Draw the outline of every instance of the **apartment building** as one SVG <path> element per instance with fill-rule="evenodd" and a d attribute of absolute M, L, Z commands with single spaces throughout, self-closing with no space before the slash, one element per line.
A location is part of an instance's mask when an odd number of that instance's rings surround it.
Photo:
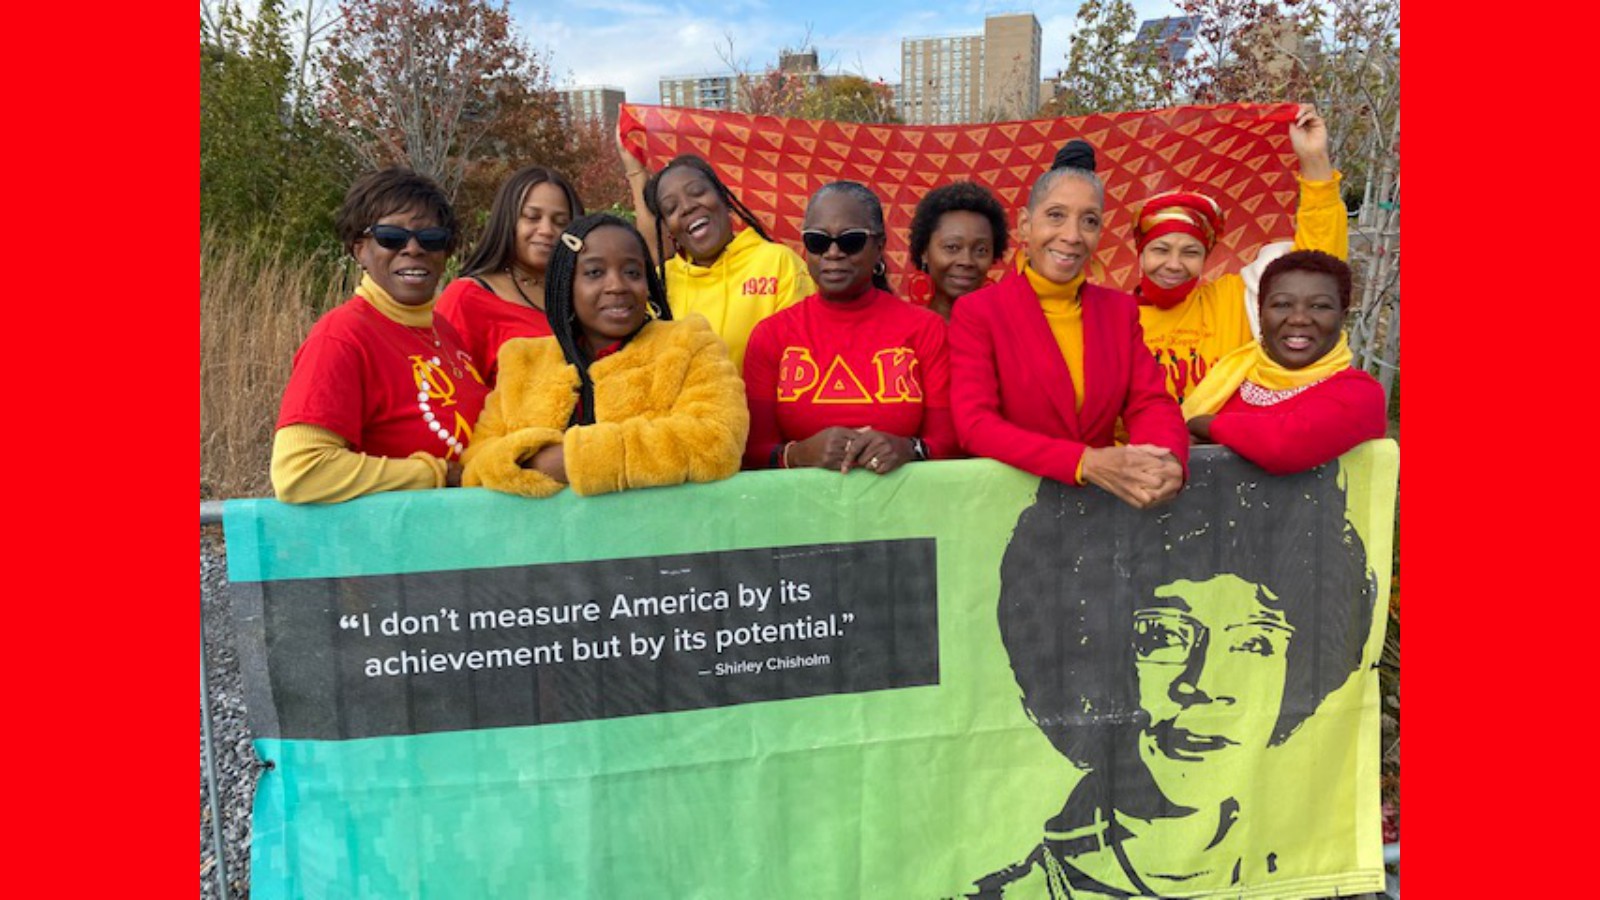
<path fill-rule="evenodd" d="M 901 83 L 897 96 L 900 116 L 907 124 L 953 124 L 1030 117 L 1039 106 L 1042 29 L 1032 13 L 1017 13 L 986 17 L 982 33 L 908 38 L 902 40 Z"/>

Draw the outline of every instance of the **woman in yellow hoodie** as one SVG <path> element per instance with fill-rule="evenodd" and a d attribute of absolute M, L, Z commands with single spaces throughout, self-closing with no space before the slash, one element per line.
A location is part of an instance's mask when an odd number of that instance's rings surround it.
<path fill-rule="evenodd" d="M 793 249 L 772 239 L 752 213 L 732 193 L 708 162 L 694 154 L 675 157 L 653 176 L 619 139 L 619 149 L 633 193 L 641 231 L 654 237 L 653 253 L 675 318 L 701 313 L 724 341 L 734 364 L 741 367 L 749 335 L 759 321 L 817 292 L 804 262 Z M 735 233 L 733 219 L 736 214 L 747 227 Z M 668 236 L 675 251 L 668 252 Z"/>
<path fill-rule="evenodd" d="M 1330 163 L 1327 126 L 1312 106 L 1302 104 L 1289 129 L 1290 141 L 1298 158 L 1300 194 L 1293 240 L 1264 245 L 1254 260 L 1237 273 L 1229 273 L 1202 284 L 1199 279 L 1209 252 L 1214 246 L 1223 226 L 1220 206 L 1210 197 L 1193 191 L 1170 191 L 1148 198 L 1141 206 L 1134 222 L 1141 271 L 1141 284 L 1136 290 L 1145 342 L 1165 371 L 1168 391 L 1180 404 L 1218 358 L 1253 341 L 1259 333 L 1256 291 L 1261 272 L 1269 262 L 1293 250 L 1319 250 L 1342 259 L 1348 259 L 1348 212 L 1340 195 L 1340 175 Z"/>
<path fill-rule="evenodd" d="M 674 321 L 640 233 L 624 220 L 607 214 L 593 214 L 576 220 L 561 236 L 546 271 L 546 307 L 554 337 L 515 338 L 501 346 L 499 380 L 487 399 L 465 459 L 464 484 L 535 497 L 550 496 L 568 484 L 580 495 L 726 478 L 738 471 L 749 424 L 742 380 L 722 344 L 701 316 Z"/>

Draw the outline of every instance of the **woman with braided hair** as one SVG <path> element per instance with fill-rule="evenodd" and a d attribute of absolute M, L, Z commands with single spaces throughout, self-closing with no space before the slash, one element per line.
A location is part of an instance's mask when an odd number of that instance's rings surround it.
<path fill-rule="evenodd" d="M 627 221 L 604 213 L 579 218 L 561 235 L 547 269 L 545 299 L 553 337 L 512 339 L 501 347 L 501 375 L 476 426 L 463 483 L 533 497 L 550 496 L 567 484 L 580 495 L 727 478 L 738 470 L 749 422 L 741 381 L 722 344 L 700 316 L 677 321 L 668 306 L 642 236 Z"/>
<path fill-rule="evenodd" d="M 750 210 L 735 197 L 710 164 L 698 156 L 681 154 L 652 176 L 619 139 L 619 150 L 632 188 L 641 231 L 654 237 L 651 249 L 675 317 L 685 318 L 692 312 L 705 316 L 715 333 L 724 340 L 735 366 L 741 365 L 749 335 L 759 321 L 815 292 L 815 287 L 800 257 L 788 247 L 773 240 Z M 734 215 L 747 226 L 735 234 Z M 668 252 L 668 236 L 674 251 Z"/>

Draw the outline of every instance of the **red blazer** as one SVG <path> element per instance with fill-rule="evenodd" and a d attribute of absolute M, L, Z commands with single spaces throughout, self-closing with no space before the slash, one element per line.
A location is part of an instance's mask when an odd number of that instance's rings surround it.
<path fill-rule="evenodd" d="M 1070 374 L 1032 286 L 1024 275 L 1009 270 L 1001 281 L 962 297 L 954 306 L 949 335 L 951 354 L 951 406 L 960 443 L 971 454 L 995 459 L 1034 474 L 1073 485 L 1084 449 L 1113 446 L 1115 422 L 1121 416 L 1132 444 L 1149 443 L 1170 449 L 1183 466 L 1186 479 L 1190 440 L 1179 406 L 1165 390 L 1164 374 L 1143 341 L 1136 299 L 1124 292 L 1086 283 L 1080 295 L 1083 308 L 1085 397 L 1081 412 L 1076 409 Z"/>

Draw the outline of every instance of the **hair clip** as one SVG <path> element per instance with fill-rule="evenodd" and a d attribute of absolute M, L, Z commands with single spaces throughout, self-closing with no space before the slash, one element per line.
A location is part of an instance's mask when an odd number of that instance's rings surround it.
<path fill-rule="evenodd" d="M 582 239 L 568 232 L 564 232 L 560 236 L 561 241 L 571 250 L 575 253 L 580 252 L 583 247 L 583 243 Z"/>

